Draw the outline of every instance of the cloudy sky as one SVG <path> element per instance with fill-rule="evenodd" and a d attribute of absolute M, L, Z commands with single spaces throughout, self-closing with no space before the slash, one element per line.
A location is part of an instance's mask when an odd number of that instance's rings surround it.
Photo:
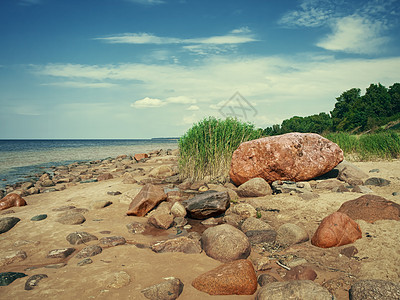
<path fill-rule="evenodd" d="M 338 96 L 344 91 L 354 87 L 364 90 L 370 84 L 379 82 L 388 87 L 400 79 L 400 0 L 394 0 L 187 0 L 0 0 L 0 138 L 143 138 L 180 136 L 196 122 L 207 116 L 235 116 L 263 128 L 294 116 L 304 116 L 332 110 Z"/>

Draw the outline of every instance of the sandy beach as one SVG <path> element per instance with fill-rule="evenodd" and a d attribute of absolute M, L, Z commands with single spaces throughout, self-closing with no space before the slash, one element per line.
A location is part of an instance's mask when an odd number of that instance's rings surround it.
<path fill-rule="evenodd" d="M 16 280 L 8 286 L 0 286 L 0 298 L 9 299 L 39 299 L 45 297 L 52 299 L 146 299 L 141 292 L 142 289 L 160 282 L 166 277 L 175 277 L 180 279 L 185 286 L 179 299 L 254 299 L 254 295 L 248 296 L 211 296 L 195 289 L 191 284 L 196 277 L 220 265 L 220 262 L 209 257 L 203 252 L 199 254 L 171 253 L 155 253 L 148 247 L 151 243 L 176 236 L 177 230 L 173 227 L 167 230 L 157 229 L 147 224 L 147 217 L 126 216 L 129 204 L 122 200 L 125 192 L 133 190 L 139 191 L 143 186 L 138 183 L 132 184 L 124 184 L 122 174 L 142 167 L 142 172 L 134 177 L 139 182 L 147 178 L 150 171 L 160 165 L 176 166 L 178 160 L 173 156 L 167 156 L 167 160 L 156 156 L 145 162 L 134 164 L 131 169 L 111 171 L 113 179 L 90 183 L 58 184 L 56 188 L 65 185 L 66 189 L 60 191 L 24 196 L 28 206 L 10 208 L 0 212 L 0 217 L 16 217 L 22 219 L 14 228 L 0 235 L 0 253 L 2 258 L 13 252 L 20 250 L 26 252 L 27 258 L 0 266 L 1 272 L 22 272 L 29 276 Z M 292 256 L 303 258 L 311 265 L 318 275 L 315 281 L 325 287 L 335 295 L 336 299 L 348 299 L 348 290 L 353 283 L 360 279 L 380 279 L 400 282 L 400 266 L 398 262 L 400 256 L 399 221 L 383 220 L 371 224 L 361 220 L 356 220 L 361 227 L 363 236 L 353 244 L 359 251 L 351 259 L 339 253 L 345 246 L 323 249 L 311 245 L 310 241 L 292 246 L 275 254 L 281 258 Z M 326 190 L 313 190 L 319 197 L 309 200 L 304 200 L 296 194 L 282 194 L 253 198 L 240 198 L 237 203 L 248 203 L 256 207 L 266 208 L 262 211 L 262 219 L 269 223 L 274 229 L 285 223 L 294 223 L 305 228 L 311 237 L 324 217 L 338 210 L 342 203 L 359 197 L 363 194 L 351 192 L 339 193 Z M 390 180 L 392 184 L 382 187 L 372 186 L 373 193 L 400 204 L 400 196 L 392 196 L 393 192 L 400 192 L 400 160 L 372 162 L 354 162 L 355 165 L 368 174 L 371 169 L 380 169 L 373 176 Z M 127 240 L 127 244 L 113 247 L 104 247 L 101 253 L 92 257 L 93 263 L 83 266 L 78 266 L 79 259 L 75 257 L 77 252 L 88 245 L 100 244 L 98 240 L 78 245 L 71 246 L 66 239 L 67 235 L 78 231 L 89 232 L 99 238 L 110 236 L 122 236 Z M 65 225 L 56 221 L 65 206 L 73 206 L 80 209 L 87 220 L 79 225 Z M 73 247 L 77 250 L 65 259 L 55 258 L 46 258 L 50 250 Z M 49 277 L 44 279 L 32 290 L 24 290 L 26 279 L 35 274 L 45 274 Z M 126 225 L 134 221 L 139 222 L 147 227 L 145 233 L 135 234 L 128 232 Z M 265 253 L 254 247 L 248 259 L 255 264 Z M 127 281 L 115 287 L 115 283 L 121 271 L 129 275 Z M 94 202 L 104 199 L 113 203 L 103 208 L 94 208 Z M 41 221 L 31 221 L 32 216 L 47 214 L 47 218 Z M 276 270 L 278 274 L 283 276 L 287 270 L 282 268 Z M 111 195 L 107 192 L 119 192 L 123 195 Z M 266 271 L 257 271 L 258 276 Z M 50 265 L 65 264 L 60 267 Z"/>

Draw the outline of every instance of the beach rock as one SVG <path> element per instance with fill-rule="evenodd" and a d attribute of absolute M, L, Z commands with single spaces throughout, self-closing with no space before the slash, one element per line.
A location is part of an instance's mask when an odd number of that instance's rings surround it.
<path fill-rule="evenodd" d="M 295 224 L 289 223 L 287 223 L 280 226 L 277 231 L 277 242 L 282 245 L 286 245 L 290 246 L 291 245 L 305 242 L 309 240 L 309 236 L 306 230 L 303 228 Z"/>
<path fill-rule="evenodd" d="M 123 194 L 119 191 L 107 191 L 107 194 L 113 196 L 117 196 Z"/>
<path fill-rule="evenodd" d="M 330 300 L 334 299 L 333 297 L 327 289 L 312 281 L 308 280 L 293 280 L 291 281 L 279 282 L 275 282 L 264 285 L 261 289 L 259 289 L 256 296 L 255 300 L 281 300 L 285 299 L 318 300 Z"/>
<path fill-rule="evenodd" d="M 102 181 L 106 180 L 113 179 L 113 175 L 109 173 L 104 173 L 102 174 L 97 177 L 97 181 Z"/>
<path fill-rule="evenodd" d="M 183 291 L 184 285 L 179 278 L 170 277 L 168 278 L 164 278 L 164 281 L 160 283 L 146 288 L 141 291 L 147 299 L 156 300 L 174 300 L 178 298 Z"/>
<path fill-rule="evenodd" d="M 364 195 L 356 199 L 348 201 L 342 204 L 338 211 L 339 212 L 347 214 L 351 218 L 355 220 L 361 219 L 366 221 L 372 223 L 378 220 L 400 220 L 400 205 L 394 202 L 388 200 L 382 197 L 374 195 Z"/>
<path fill-rule="evenodd" d="M 356 193 L 369 194 L 373 193 L 373 191 L 369 188 L 365 186 L 359 185 L 357 186 L 355 186 L 351 191 Z"/>
<path fill-rule="evenodd" d="M 3 210 L 13 207 L 18 207 L 27 205 L 26 201 L 19 195 L 15 193 L 12 193 L 7 195 L 0 200 L 0 211 Z"/>
<path fill-rule="evenodd" d="M 6 286 L 10 284 L 17 279 L 22 278 L 28 276 L 27 274 L 16 272 L 2 272 L 4 273 L 0 273 L 0 286 Z"/>
<path fill-rule="evenodd" d="M 80 251 L 79 251 L 75 257 L 79 259 L 90 257 L 100 254 L 102 251 L 102 247 L 101 247 L 97 245 L 92 245 L 84 248 Z"/>
<path fill-rule="evenodd" d="M 274 194 L 285 193 L 305 193 L 310 192 L 313 190 L 308 182 L 303 182 L 285 181 L 277 180 L 272 183 L 272 189 Z"/>
<path fill-rule="evenodd" d="M 144 232 L 145 230 L 145 226 L 141 223 L 137 222 L 133 222 L 126 225 L 127 228 L 129 233 L 135 234 L 139 234 Z"/>
<path fill-rule="evenodd" d="M 246 183 L 241 184 L 237 190 L 237 194 L 242 197 L 262 197 L 268 195 L 272 195 L 272 190 L 270 185 L 262 178 L 256 177 L 258 178 L 252 178 L 245 182 Z"/>
<path fill-rule="evenodd" d="M 54 184 L 53 180 L 49 179 L 41 181 L 39 183 L 41 187 L 50 187 L 55 186 L 55 182 Z"/>
<path fill-rule="evenodd" d="M 11 250 L 9 251 L 2 251 L 0 258 L 0 267 L 3 266 L 5 266 L 13 263 L 22 261 L 26 259 L 27 257 L 27 255 L 25 251 L 20 250 L 14 251 L 16 250 Z"/>
<path fill-rule="evenodd" d="M 374 177 L 370 178 L 369 177 L 366 181 L 365 179 L 364 185 L 377 186 L 379 186 L 380 187 L 389 185 L 391 182 L 388 180 L 381 178 Z"/>
<path fill-rule="evenodd" d="M 381 280 L 360 280 L 352 285 L 349 291 L 349 300 L 381 300 L 385 299 L 389 300 L 393 299 L 400 299 L 400 284 L 389 281 Z"/>
<path fill-rule="evenodd" d="M 356 240 L 362 237 L 362 234 L 360 226 L 346 214 L 340 212 L 336 212 L 323 219 L 317 230 L 311 240 L 312 245 L 322 248 L 327 248 L 340 246 L 352 243 Z"/>
<path fill-rule="evenodd" d="M 149 157 L 148 154 L 144 153 L 138 153 L 140 154 L 136 154 L 135 153 L 134 158 L 137 162 L 141 162 L 140 161 Z"/>
<path fill-rule="evenodd" d="M 107 246 L 112 247 L 120 245 L 122 245 L 126 244 L 126 240 L 124 237 L 120 236 L 112 236 L 108 237 L 104 237 L 99 240 L 100 244 Z"/>
<path fill-rule="evenodd" d="M 26 182 L 21 185 L 21 189 L 26 190 L 27 190 L 32 187 L 34 186 L 32 182 Z"/>
<path fill-rule="evenodd" d="M 84 244 L 90 241 L 94 240 L 98 240 L 99 239 L 95 236 L 89 233 L 85 232 L 72 232 L 74 233 L 70 233 L 66 238 L 66 239 L 71 245 L 75 245 Z"/>
<path fill-rule="evenodd" d="M 226 214 L 223 218 L 223 222 L 232 226 L 239 228 L 242 221 L 242 217 L 236 214 Z"/>
<path fill-rule="evenodd" d="M 198 191 L 201 187 L 206 187 L 208 188 L 207 182 L 205 180 L 201 180 L 199 181 L 195 181 L 195 182 L 191 184 L 189 189 Z"/>
<path fill-rule="evenodd" d="M 222 265 L 199 276 L 192 281 L 192 286 L 201 291 L 213 295 L 251 295 L 255 293 L 257 289 L 257 277 L 252 263 L 247 260 L 243 259 L 227 263 Z"/>
<path fill-rule="evenodd" d="M 369 177 L 368 174 L 363 171 L 354 165 L 350 163 L 346 163 L 346 164 L 343 169 L 339 171 L 338 179 L 347 183 L 353 186 L 360 185 L 362 185 L 365 179 Z"/>
<path fill-rule="evenodd" d="M 185 208 L 180 202 L 176 202 L 172 205 L 171 209 L 171 213 L 175 216 L 173 217 L 185 217 L 187 213 Z"/>
<path fill-rule="evenodd" d="M 245 233 L 245 234 L 248 238 L 249 242 L 253 244 L 268 243 L 273 243 L 276 241 L 277 233 L 275 230 L 250 230 Z"/>
<path fill-rule="evenodd" d="M 176 175 L 176 173 L 171 166 L 167 165 L 162 165 L 157 167 L 156 167 L 150 171 L 148 175 L 151 177 L 160 178 L 164 178 Z"/>
<path fill-rule="evenodd" d="M 86 258 L 82 260 L 77 263 L 78 266 L 82 266 L 87 265 L 93 263 L 93 260 L 90 258 Z"/>
<path fill-rule="evenodd" d="M 52 250 L 48 253 L 47 257 L 50 258 L 65 258 L 72 254 L 76 249 L 74 248 L 61 248 L 63 249 L 58 249 Z"/>
<path fill-rule="evenodd" d="M 163 229 L 168 229 L 172 225 L 174 221 L 174 217 L 172 214 L 166 213 L 157 213 L 151 215 L 148 220 L 148 223 L 158 228 Z"/>
<path fill-rule="evenodd" d="M 91 203 L 91 208 L 94 209 L 101 209 L 109 206 L 112 205 L 112 202 L 108 200 L 96 200 Z"/>
<path fill-rule="evenodd" d="M 217 260 L 224 262 L 229 262 L 234 260 L 243 259 L 247 258 L 249 256 L 251 249 L 250 243 L 246 235 L 238 229 L 230 225 L 226 224 L 222 224 L 217 226 L 206 229 L 203 233 L 201 240 L 202 247 L 206 254 L 211 257 Z"/>
<path fill-rule="evenodd" d="M 201 253 L 202 251 L 201 245 L 199 240 L 192 239 L 184 236 L 164 241 L 161 241 L 153 243 L 150 248 L 155 252 L 157 253 L 170 252 L 182 252 L 187 254 L 196 253 Z"/>
<path fill-rule="evenodd" d="M 166 195 L 161 187 L 150 184 L 146 184 L 141 190 L 132 201 L 130 205 L 128 210 L 127 215 L 143 216 L 161 202 L 167 199 L 167 195 Z"/>
<path fill-rule="evenodd" d="M 337 180 L 339 179 L 331 178 L 333 179 L 322 180 L 317 182 L 316 187 L 316 189 L 333 190 L 331 189 L 337 188 L 343 186 L 343 181 Z"/>
<path fill-rule="evenodd" d="M 247 203 L 240 203 L 230 207 L 232 213 L 234 213 L 238 215 L 243 219 L 246 219 L 250 217 L 256 217 L 257 213 L 256 209 L 251 205 Z"/>
<path fill-rule="evenodd" d="M 290 133 L 278 136 L 272 136 L 242 143 L 233 154 L 231 163 L 230 176 L 232 180 L 236 185 L 240 185 L 253 178 L 260 177 L 264 179 L 270 184 L 277 180 L 303 181 L 308 180 L 321 175 L 333 169 L 339 163 L 343 160 L 343 152 L 336 144 L 317 134 L 309 133 Z"/>
<path fill-rule="evenodd" d="M 278 280 L 276 278 L 269 274 L 260 274 L 257 279 L 258 284 L 262 287 L 270 283 L 277 282 Z"/>
<path fill-rule="evenodd" d="M 107 283 L 107 288 L 110 288 L 119 289 L 125 286 L 129 285 L 129 284 L 131 281 L 131 276 L 127 273 L 124 271 L 120 271 L 109 275 L 111 277 L 108 284 Z"/>
<path fill-rule="evenodd" d="M 241 230 L 245 233 L 249 231 L 256 230 L 272 230 L 273 228 L 267 223 L 257 218 L 253 217 L 250 217 L 245 220 L 244 221 L 241 226 Z"/>
<path fill-rule="evenodd" d="M 341 254 L 349 258 L 350 258 L 357 254 L 358 253 L 358 249 L 354 246 L 349 246 L 351 247 L 347 247 L 341 250 L 340 253 Z"/>
<path fill-rule="evenodd" d="M 78 225 L 83 223 L 87 220 L 86 219 L 82 214 L 74 212 L 67 212 L 58 216 L 56 220 L 58 222 L 65 225 Z"/>
<path fill-rule="evenodd" d="M 31 221 L 39 221 L 43 220 L 47 218 L 47 214 L 39 214 L 41 215 L 37 215 L 31 218 Z"/>
<path fill-rule="evenodd" d="M 293 268 L 287 272 L 283 279 L 287 281 L 292 280 L 309 280 L 313 281 L 317 278 L 317 274 L 312 268 L 308 266 L 304 266 L 300 265 Z"/>
<path fill-rule="evenodd" d="M 28 278 L 25 284 L 24 290 L 30 290 L 34 289 L 34 287 L 38 286 L 38 283 L 43 279 L 49 277 L 45 274 L 37 274 Z"/>
<path fill-rule="evenodd" d="M 132 173 L 127 172 L 125 174 L 124 172 L 123 179 L 122 183 L 125 184 L 133 184 L 137 183 L 137 181 L 134 177 Z"/>
<path fill-rule="evenodd" d="M 184 201 L 182 203 L 188 213 L 189 217 L 196 219 L 206 219 L 210 217 L 218 216 L 222 214 L 229 208 L 230 202 L 229 196 L 227 192 L 207 191 L 192 198 Z"/>
<path fill-rule="evenodd" d="M 13 217 L 3 217 L 5 218 L 0 218 L 0 234 L 4 233 L 8 231 L 14 227 L 20 220 L 19 218 Z"/>

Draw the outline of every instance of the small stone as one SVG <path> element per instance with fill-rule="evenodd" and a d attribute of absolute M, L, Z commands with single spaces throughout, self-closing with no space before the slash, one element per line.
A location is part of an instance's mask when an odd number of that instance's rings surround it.
<path fill-rule="evenodd" d="M 10 284 L 14 281 L 19 278 L 22 278 L 28 276 L 27 274 L 16 272 L 2 272 L 4 273 L 0 273 L 0 286 L 6 286 Z"/>
<path fill-rule="evenodd" d="M 175 202 L 171 208 L 171 213 L 176 217 L 185 217 L 187 213 L 185 207 L 179 202 Z"/>
<path fill-rule="evenodd" d="M 14 227 L 20 220 L 19 218 L 13 217 L 5 217 L 0 219 L 0 234 L 4 233 L 8 231 Z"/>
<path fill-rule="evenodd" d="M 54 264 L 46 265 L 45 268 L 54 269 L 59 269 L 67 265 L 66 263 L 57 263 L 59 264 Z"/>
<path fill-rule="evenodd" d="M 97 177 L 97 181 L 102 181 L 106 180 L 113 179 L 113 178 L 112 174 L 108 173 L 104 173 L 102 174 Z"/>
<path fill-rule="evenodd" d="M 86 258 L 82 260 L 77 263 L 78 266 L 82 266 L 93 263 L 93 260 L 90 258 Z"/>
<path fill-rule="evenodd" d="M 271 261 L 270 260 L 268 257 L 261 257 L 261 258 L 257 260 L 255 266 L 256 264 L 256 270 L 258 271 L 262 271 L 266 270 L 271 267 L 270 266 Z"/>
<path fill-rule="evenodd" d="M 175 226 L 178 227 L 182 227 L 186 225 L 187 223 L 187 219 L 186 219 L 183 217 L 175 217 L 174 220 Z"/>
<path fill-rule="evenodd" d="M 129 233 L 135 234 L 139 234 L 144 232 L 145 230 L 145 226 L 141 223 L 137 222 L 133 222 L 126 225 L 127 228 Z"/>
<path fill-rule="evenodd" d="M 351 191 L 353 192 L 365 194 L 370 194 L 374 192 L 369 188 L 365 186 L 359 185 L 357 186 L 355 186 Z"/>
<path fill-rule="evenodd" d="M 30 290 L 34 289 L 42 279 L 47 278 L 49 277 L 45 274 L 36 274 L 38 275 L 34 275 L 28 278 L 25 284 L 25 290 Z"/>
<path fill-rule="evenodd" d="M 187 254 L 196 253 L 201 253 L 202 251 L 201 245 L 199 241 L 199 240 L 192 239 L 184 236 L 164 241 L 158 242 L 153 243 L 151 246 L 152 251 L 159 253 L 168 252 L 182 252 Z"/>
<path fill-rule="evenodd" d="M 242 217 L 243 218 L 256 217 L 257 212 L 255 208 L 251 205 L 247 203 L 238 203 L 240 204 L 233 205 L 231 208 L 232 212 Z"/>
<path fill-rule="evenodd" d="M 349 298 L 352 300 L 384 300 L 400 299 L 400 284 L 389 281 L 381 280 L 360 280 L 351 286 L 349 293 Z"/>
<path fill-rule="evenodd" d="M 386 186 L 390 184 L 390 181 L 382 178 L 372 177 L 373 178 L 368 178 L 364 183 L 364 185 L 379 186 L 379 187 Z"/>
<path fill-rule="evenodd" d="M 230 200 L 229 195 L 226 191 L 224 192 L 219 192 L 211 190 L 200 194 L 190 199 L 183 201 L 182 203 L 185 207 L 188 214 L 191 218 L 200 219 L 206 219 L 210 217 L 218 216 L 222 214 L 229 208 L 230 204 Z"/>
<path fill-rule="evenodd" d="M 146 298 L 152 300 L 161 300 L 159 299 L 168 300 L 176 300 L 183 291 L 184 285 L 179 278 L 170 277 L 168 278 L 164 278 L 164 282 L 151 286 L 146 288 L 141 291 Z"/>
<path fill-rule="evenodd" d="M 369 170 L 369 173 L 379 173 L 380 171 L 380 169 L 373 169 Z"/>
<path fill-rule="evenodd" d="M 93 210 L 94 209 L 101 209 L 111 205 L 112 203 L 111 201 L 107 200 L 99 200 L 92 202 L 91 206 Z"/>
<path fill-rule="evenodd" d="M 351 247 L 347 247 L 341 250 L 340 253 L 341 254 L 349 258 L 350 258 L 357 254 L 358 253 L 358 249 L 354 246 L 349 246 Z"/>
<path fill-rule="evenodd" d="M 99 242 L 104 245 L 112 247 L 115 246 L 122 245 L 126 244 L 126 241 L 124 237 L 120 236 L 113 236 L 109 237 L 105 237 L 100 239 Z"/>
<path fill-rule="evenodd" d="M 286 281 L 293 280 L 309 280 L 313 281 L 317 278 L 317 274 L 312 268 L 308 266 L 304 266 L 300 265 L 293 268 L 287 272 L 283 279 L 288 280 Z"/>
<path fill-rule="evenodd" d="M 129 274 L 124 271 L 120 271 L 120 272 L 115 273 L 114 272 L 112 281 L 107 285 L 107 288 L 113 288 L 118 289 L 123 287 L 129 285 L 131 278 Z"/>
<path fill-rule="evenodd" d="M 267 223 L 257 218 L 253 217 L 249 217 L 243 222 L 241 226 L 241 230 L 245 233 L 252 230 L 272 230 L 273 228 Z"/>
<path fill-rule="evenodd" d="M 270 185 L 262 178 L 252 178 L 239 186 L 237 190 L 238 195 L 242 197 L 261 197 L 269 195 L 272 195 L 272 189 Z"/>
<path fill-rule="evenodd" d="M 78 225 L 84 223 L 86 220 L 84 216 L 82 214 L 78 213 L 70 212 L 68 212 L 61 215 L 59 215 L 56 221 L 62 224 L 67 225 Z"/>
<path fill-rule="evenodd" d="M 2 251 L 0 258 L 0 266 L 3 266 L 8 265 L 13 263 L 22 261 L 26 259 L 27 257 L 27 255 L 25 251 L 20 250 L 14 251 L 16 250 L 11 250 L 9 251 Z"/>
<path fill-rule="evenodd" d="M 65 248 L 61 249 L 58 249 L 52 250 L 48 253 L 47 257 L 50 258 L 65 258 L 72 254 L 76 249 L 74 248 Z"/>
<path fill-rule="evenodd" d="M 257 280 L 258 284 L 262 287 L 266 285 L 267 284 L 279 281 L 276 278 L 269 274 L 262 274 L 258 276 Z"/>
<path fill-rule="evenodd" d="M 84 243 L 86 243 L 93 240 L 97 240 L 99 239 L 95 236 L 86 232 L 72 232 L 74 233 L 70 233 L 66 238 L 66 239 L 70 244 L 74 245 L 78 245 Z"/>
<path fill-rule="evenodd" d="M 201 224 L 205 226 L 212 226 L 217 225 L 219 224 L 218 220 L 217 220 L 214 218 L 209 218 L 207 219 L 202 221 Z"/>
<path fill-rule="evenodd" d="M 113 196 L 121 195 L 122 193 L 119 191 L 108 191 L 107 194 Z"/>
<path fill-rule="evenodd" d="M 282 245 L 291 245 L 305 242 L 309 240 L 309 236 L 307 232 L 304 228 L 298 226 L 298 225 L 290 223 L 287 223 L 280 226 L 277 231 L 278 236 L 277 237 L 277 242 Z"/>
<path fill-rule="evenodd" d="M 397 196 L 400 195 L 400 193 L 398 192 L 393 192 L 392 194 L 393 196 Z"/>
<path fill-rule="evenodd" d="M 39 221 L 43 220 L 47 218 L 47 214 L 42 214 L 35 216 L 31 218 L 31 221 Z"/>
<path fill-rule="evenodd" d="M 251 230 L 246 232 L 246 236 L 247 236 L 250 243 L 254 244 L 267 243 L 271 243 L 275 242 L 277 236 L 277 232 L 274 230 Z"/>
<path fill-rule="evenodd" d="M 85 258 L 94 256 L 99 254 L 102 252 L 102 248 L 100 246 L 96 245 L 92 245 L 84 248 L 79 252 L 77 253 L 76 258 Z"/>
<path fill-rule="evenodd" d="M 158 214 L 154 214 L 148 219 L 148 223 L 158 228 L 163 229 L 168 229 L 173 224 L 174 220 L 174 216 L 170 214 L 160 214 L 156 213 Z"/>

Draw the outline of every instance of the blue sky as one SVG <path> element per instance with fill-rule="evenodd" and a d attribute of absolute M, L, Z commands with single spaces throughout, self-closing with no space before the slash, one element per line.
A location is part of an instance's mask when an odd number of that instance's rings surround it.
<path fill-rule="evenodd" d="M 387 87 L 400 80 L 400 0 L 366 0 L 356 1 L 334 0 L 271 0 L 267 1 L 175 0 L 1 0 L 0 5 L 0 129 L 0 138 L 142 138 L 180 136 L 194 123 L 208 116 L 220 117 L 234 115 L 259 127 L 271 126 L 293 116 L 304 116 L 332 110 L 338 96 L 344 91 L 354 87 L 364 90 L 371 83 L 381 83 Z"/>

